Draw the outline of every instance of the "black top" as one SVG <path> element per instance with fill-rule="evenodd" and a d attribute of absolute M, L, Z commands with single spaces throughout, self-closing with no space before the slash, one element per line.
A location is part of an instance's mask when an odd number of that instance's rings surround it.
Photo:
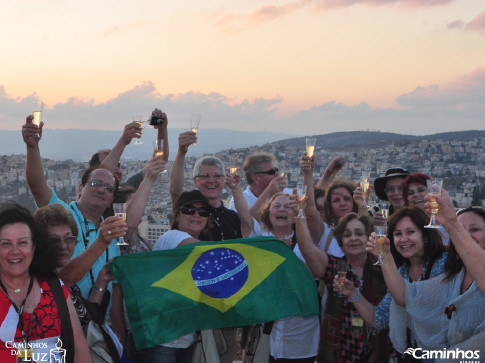
<path fill-rule="evenodd" d="M 221 201 L 221 206 L 217 208 L 213 208 L 213 213 L 211 217 L 212 225 L 208 232 L 200 236 L 201 241 L 220 241 L 233 239 L 242 238 L 241 226 L 241 222 L 239 217 L 236 212 L 225 207 Z"/>

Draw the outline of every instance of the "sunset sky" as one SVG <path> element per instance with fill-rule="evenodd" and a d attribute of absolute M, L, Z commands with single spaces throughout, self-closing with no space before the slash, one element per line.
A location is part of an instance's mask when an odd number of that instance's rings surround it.
<path fill-rule="evenodd" d="M 37 94 L 47 102 L 43 118 L 47 128 L 120 129 L 136 114 L 148 115 L 155 106 L 167 111 L 170 127 L 187 127 L 192 113 L 202 113 L 201 128 L 223 128 L 247 131 L 274 131 L 300 135 L 371 129 L 417 135 L 485 128 L 485 2 L 481 0 L 214 0 L 142 1 L 0 0 L 1 59 L 0 64 L 0 130 L 19 129 L 26 115 L 31 112 L 30 99 Z"/>

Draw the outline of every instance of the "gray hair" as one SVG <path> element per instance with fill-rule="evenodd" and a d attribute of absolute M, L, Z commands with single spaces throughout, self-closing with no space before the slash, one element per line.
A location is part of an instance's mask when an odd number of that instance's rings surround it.
<path fill-rule="evenodd" d="M 222 176 L 223 175 L 225 174 L 225 170 L 223 162 L 218 158 L 216 156 L 208 155 L 210 156 L 205 156 L 198 159 L 194 165 L 193 172 L 193 178 L 196 178 L 197 175 L 199 175 L 200 169 L 203 165 L 214 166 L 216 166 L 220 168 Z"/>
<path fill-rule="evenodd" d="M 246 158 L 243 164 L 243 170 L 248 184 L 253 184 L 252 176 L 254 173 L 263 171 L 261 165 L 265 162 L 278 162 L 274 154 L 266 152 L 256 152 L 246 157 Z"/>

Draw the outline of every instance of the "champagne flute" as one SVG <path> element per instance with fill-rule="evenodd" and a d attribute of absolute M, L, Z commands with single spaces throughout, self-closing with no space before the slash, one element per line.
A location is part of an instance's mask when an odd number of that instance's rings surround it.
<path fill-rule="evenodd" d="M 359 183 L 360 183 L 360 188 L 361 186 L 363 194 L 363 198 L 365 205 L 365 207 L 368 208 L 368 200 L 370 193 L 370 173 L 366 172 L 362 172 L 362 177 Z"/>
<path fill-rule="evenodd" d="M 126 222 L 126 203 L 113 203 L 113 209 L 115 216 L 121 217 L 123 222 Z M 119 237 L 118 240 L 117 245 L 120 246 L 124 246 L 128 245 L 124 239 L 123 237 Z"/>
<path fill-rule="evenodd" d="M 236 174 L 238 166 L 239 153 L 235 155 L 231 155 L 229 158 L 230 167 L 229 168 L 231 174 Z"/>
<path fill-rule="evenodd" d="M 389 216 L 389 202 L 387 201 L 381 201 L 379 202 L 379 206 L 380 212 L 381 212 L 383 216 L 386 221 L 386 223 Z"/>
<path fill-rule="evenodd" d="M 190 122 L 190 127 L 191 131 L 197 133 L 199 127 L 201 116 L 200 114 L 192 114 Z M 192 144 L 195 146 L 198 144 L 196 143 Z"/>
<path fill-rule="evenodd" d="M 347 261 L 343 259 L 341 259 L 337 261 L 338 274 L 339 292 L 337 296 L 340 297 L 344 297 L 347 295 L 343 294 L 343 290 L 346 278 L 348 267 Z"/>
<path fill-rule="evenodd" d="M 379 225 L 381 226 L 376 225 L 374 228 L 375 234 L 376 244 L 378 255 L 378 261 L 373 265 L 383 265 L 382 256 L 384 251 L 384 247 L 387 233 L 387 226 L 386 224 L 384 225 Z"/>
<path fill-rule="evenodd" d="M 32 103 L 32 107 L 33 111 L 32 113 L 33 117 L 33 124 L 37 125 L 39 128 L 42 119 L 42 115 L 44 103 L 42 99 L 38 98 L 35 98 Z M 40 138 L 40 134 L 37 134 L 34 138 L 39 140 Z"/>
<path fill-rule="evenodd" d="M 140 131 L 140 137 L 141 137 L 141 130 L 145 128 L 144 127 L 146 127 L 146 123 L 143 127 L 142 125 L 143 124 L 142 117 L 141 115 L 137 115 L 133 116 L 133 121 L 137 123 L 139 125 Z M 144 143 L 138 137 L 134 143 L 135 145 L 139 145 Z"/>
<path fill-rule="evenodd" d="M 307 154 L 310 158 L 313 157 L 315 148 L 316 138 L 312 137 L 306 137 L 306 150 Z"/>
<path fill-rule="evenodd" d="M 152 144 L 153 146 L 153 156 L 160 157 L 162 157 L 163 159 L 164 153 L 164 139 L 160 139 L 156 138 L 158 139 L 154 139 Z M 167 173 L 167 170 L 163 170 L 162 173 Z"/>
<path fill-rule="evenodd" d="M 428 193 L 428 198 L 431 209 L 431 214 L 430 221 L 428 225 L 424 226 L 426 228 L 433 228 L 438 229 L 439 225 L 436 221 L 436 215 L 439 210 L 439 205 L 437 201 L 437 197 L 441 196 L 441 192 L 443 180 L 435 178 L 427 180 Z"/>
<path fill-rule="evenodd" d="M 302 184 L 300 192 L 298 196 L 298 204 L 299 212 L 298 217 L 304 217 L 304 211 L 306 200 L 306 196 L 307 186 Z"/>

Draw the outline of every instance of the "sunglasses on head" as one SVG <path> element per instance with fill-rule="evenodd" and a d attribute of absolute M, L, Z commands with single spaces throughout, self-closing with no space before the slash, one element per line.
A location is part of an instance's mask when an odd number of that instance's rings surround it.
<path fill-rule="evenodd" d="M 276 167 L 273 168 L 266 171 L 255 172 L 254 174 L 261 174 L 274 175 L 279 172 L 277 171 L 280 170 Z"/>
<path fill-rule="evenodd" d="M 458 216 L 466 212 L 470 212 L 477 211 L 483 213 L 485 213 L 485 209 L 479 206 L 468 206 L 470 207 L 460 209 L 456 212 L 457 216 Z"/>
<path fill-rule="evenodd" d="M 211 213 L 210 209 L 206 207 L 198 207 L 198 208 L 191 205 L 187 205 L 189 206 L 182 206 L 180 209 L 181 213 L 187 215 L 193 215 L 198 211 L 199 216 L 204 217 L 209 217 Z"/>

